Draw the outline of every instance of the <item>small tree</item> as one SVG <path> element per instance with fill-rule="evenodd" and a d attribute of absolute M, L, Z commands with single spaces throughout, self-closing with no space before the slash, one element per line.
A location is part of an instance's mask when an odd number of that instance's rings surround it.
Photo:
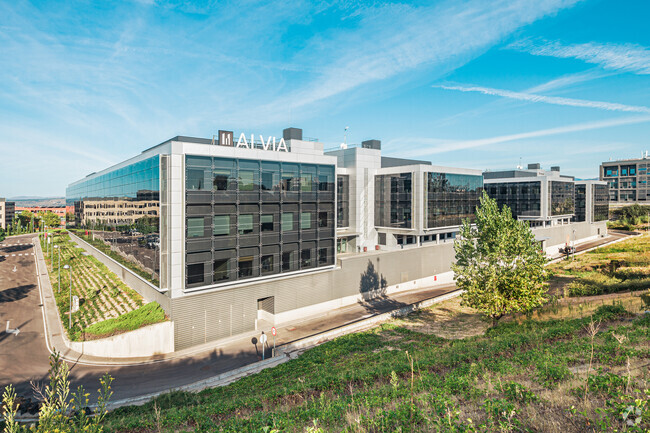
<path fill-rule="evenodd" d="M 56 214 L 50 211 L 41 214 L 41 218 L 44 224 L 48 227 L 55 228 L 60 226 L 61 222 L 61 221 L 60 217 Z"/>
<path fill-rule="evenodd" d="M 495 200 L 490 198 L 484 190 L 476 211 L 476 226 L 471 225 L 468 219 L 464 221 L 460 231 L 460 237 L 455 241 L 456 263 L 452 266 L 455 276 L 457 287 L 465 291 L 462 296 L 463 305 L 477 309 L 492 319 L 493 327 L 504 314 L 518 312 L 527 312 L 545 303 L 547 272 L 544 266 L 546 259 L 535 240 L 532 231 L 526 222 L 514 220 L 509 207 L 505 206 L 500 210 Z"/>

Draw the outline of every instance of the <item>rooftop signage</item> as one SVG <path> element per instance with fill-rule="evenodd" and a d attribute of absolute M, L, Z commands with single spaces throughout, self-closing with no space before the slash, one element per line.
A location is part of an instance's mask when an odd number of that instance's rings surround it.
<path fill-rule="evenodd" d="M 260 142 L 255 143 L 255 134 L 250 134 L 250 142 L 244 133 L 241 133 L 236 144 L 234 144 L 233 135 L 233 131 L 225 131 L 219 130 L 219 144 L 223 146 L 227 146 L 239 148 L 255 149 L 289 152 L 284 138 L 280 138 L 279 143 L 275 136 L 270 136 L 265 140 L 262 134 L 258 135 Z"/>

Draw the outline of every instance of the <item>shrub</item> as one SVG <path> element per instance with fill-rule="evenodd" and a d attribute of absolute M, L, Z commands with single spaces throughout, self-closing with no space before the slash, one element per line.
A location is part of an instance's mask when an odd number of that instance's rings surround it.
<path fill-rule="evenodd" d="M 610 305 L 603 305 L 597 308 L 597 309 L 593 314 L 593 319 L 596 321 L 609 321 L 614 319 L 618 317 L 624 317 L 629 315 L 629 312 L 620 304 L 614 304 Z"/>
<path fill-rule="evenodd" d="M 157 323 L 165 320 L 165 313 L 161 306 L 156 302 L 152 302 L 137 309 L 118 317 L 102 321 L 94 324 L 86 328 L 85 332 L 94 336 L 105 336 L 134 330 L 146 325 Z"/>

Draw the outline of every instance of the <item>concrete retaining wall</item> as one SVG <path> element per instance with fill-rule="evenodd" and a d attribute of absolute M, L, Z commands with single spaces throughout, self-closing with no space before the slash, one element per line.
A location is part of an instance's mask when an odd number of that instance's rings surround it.
<path fill-rule="evenodd" d="M 607 230 L 606 221 L 594 223 L 583 222 L 545 228 L 532 229 L 537 239 L 549 238 L 545 240 L 545 248 L 547 256 L 552 256 L 558 254 L 559 248 L 563 248 L 566 243 L 573 244 L 574 236 L 573 230 L 575 230 L 575 236 L 576 244 L 590 241 L 607 235 Z"/>
<path fill-rule="evenodd" d="M 71 349 L 85 355 L 90 355 L 99 357 L 116 358 L 147 357 L 174 352 L 174 323 L 169 321 L 148 326 L 129 332 L 102 339 L 85 342 L 74 342 L 66 341 L 66 345 Z"/>
<path fill-rule="evenodd" d="M 129 269 L 119 263 L 79 237 L 69 232 L 71 238 L 76 243 L 83 248 L 99 261 L 108 267 L 109 270 L 114 273 L 128 286 L 137 292 L 148 302 L 158 302 L 168 315 L 171 315 L 170 299 L 165 293 L 161 293 L 156 287 Z"/>

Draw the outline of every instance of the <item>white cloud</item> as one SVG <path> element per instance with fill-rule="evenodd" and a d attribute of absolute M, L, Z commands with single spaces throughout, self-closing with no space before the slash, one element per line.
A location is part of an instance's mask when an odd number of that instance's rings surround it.
<path fill-rule="evenodd" d="M 384 7 L 369 14 L 370 18 L 362 20 L 360 27 L 353 32 L 340 32 L 328 40 L 319 39 L 317 45 L 308 47 L 298 58 L 307 63 L 324 64 L 322 74 L 295 91 L 282 96 L 281 100 L 262 107 L 266 118 L 275 119 L 286 115 L 279 106 L 283 105 L 294 109 L 308 107 L 338 95 L 347 94 L 364 85 L 386 79 L 417 68 L 426 66 L 432 69 L 451 70 L 480 55 L 518 28 L 574 5 L 578 1 L 570 0 L 501 0 L 492 2 L 476 1 L 448 1 L 432 7 L 406 8 Z"/>
<path fill-rule="evenodd" d="M 403 152 L 400 155 L 407 158 L 412 157 L 421 157 L 443 153 L 492 145 L 515 141 L 548 136 L 572 133 L 605 128 L 650 122 L 650 116 L 635 116 L 628 117 L 581 123 L 558 127 L 513 134 L 504 135 L 480 139 L 457 141 L 451 141 L 444 144 L 433 147 Z"/>
<path fill-rule="evenodd" d="M 455 90 L 463 92 L 476 92 L 484 94 L 531 102 L 538 102 L 557 105 L 578 107 L 593 108 L 611 111 L 633 112 L 640 113 L 650 113 L 650 108 L 643 106 L 634 106 L 608 102 L 585 100 L 561 97 L 547 96 L 537 94 L 513 91 L 477 86 L 453 86 L 437 85 L 432 87 L 450 90 Z"/>
<path fill-rule="evenodd" d="M 575 58 L 591 64 L 595 64 L 605 69 L 628 72 L 644 75 L 650 74 L 650 49 L 636 44 L 621 44 L 588 42 L 590 43 L 565 45 L 557 41 L 539 41 L 524 40 L 511 43 L 508 48 L 538 56 L 547 56 L 559 58 Z"/>

